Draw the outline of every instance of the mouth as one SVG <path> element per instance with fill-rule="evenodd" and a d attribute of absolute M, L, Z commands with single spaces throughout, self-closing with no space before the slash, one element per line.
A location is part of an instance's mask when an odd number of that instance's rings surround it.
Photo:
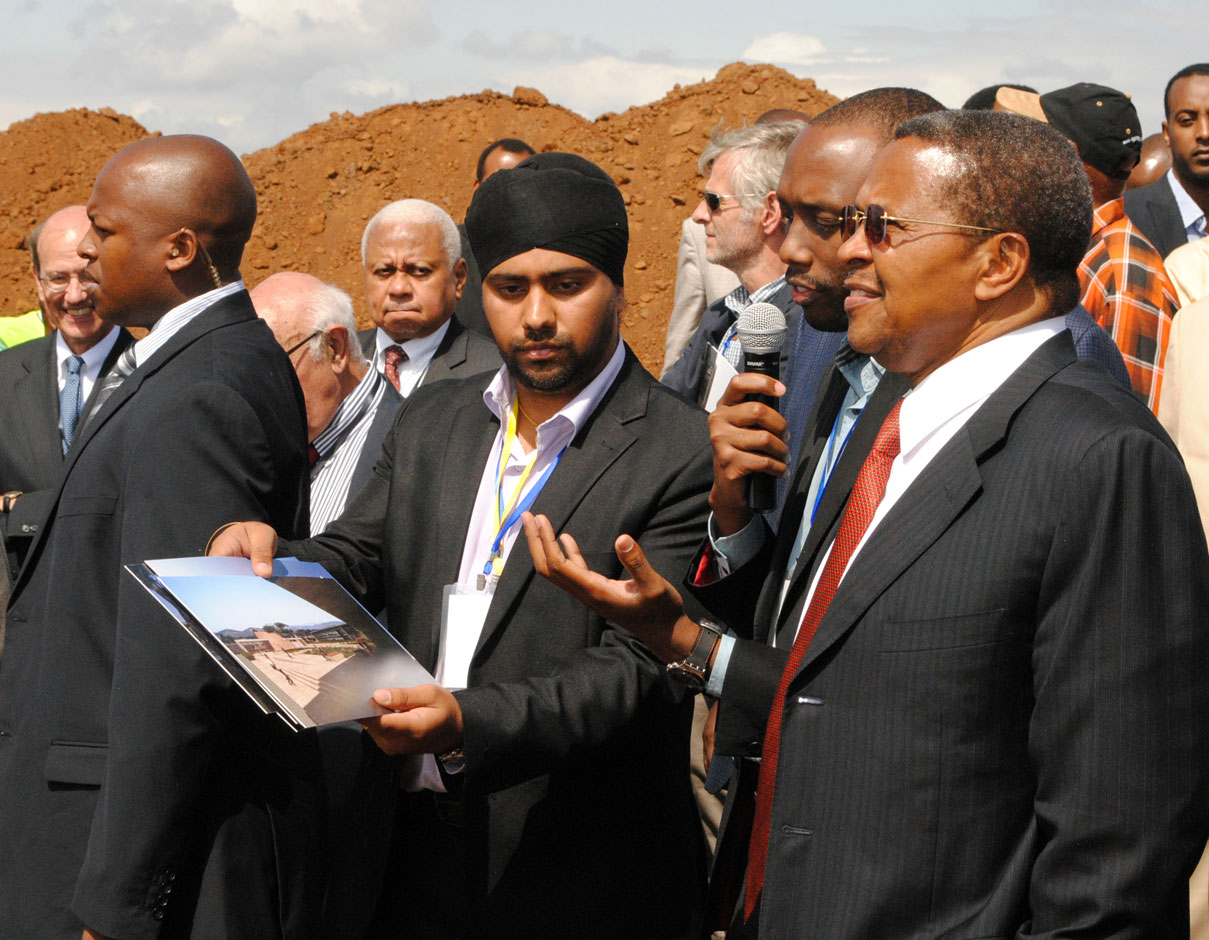
<path fill-rule="evenodd" d="M 823 285 L 808 276 L 802 275 L 793 275 L 792 271 L 786 278 L 786 282 L 791 288 L 793 301 L 800 305 L 804 305 L 825 292 Z"/>
<path fill-rule="evenodd" d="M 551 359 L 561 354 L 565 347 L 562 343 L 531 343 L 522 345 L 516 349 L 517 356 L 531 362 L 539 362 Z"/>
<path fill-rule="evenodd" d="M 844 303 L 844 310 L 850 314 L 864 305 L 879 300 L 883 294 L 874 287 L 852 279 L 846 279 L 843 284 L 848 293 Z"/>

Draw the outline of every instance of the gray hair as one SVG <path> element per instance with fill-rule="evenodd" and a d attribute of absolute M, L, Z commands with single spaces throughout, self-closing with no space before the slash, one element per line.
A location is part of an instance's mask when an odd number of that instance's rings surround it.
<path fill-rule="evenodd" d="M 350 358 L 363 364 L 367 361 L 362 352 L 358 337 L 352 300 L 346 292 L 334 285 L 316 282 L 306 294 L 303 308 L 306 314 L 307 332 L 319 334 L 311 338 L 307 348 L 312 360 L 317 362 L 325 359 L 324 333 L 332 327 L 341 325 L 348 331 Z"/>
<path fill-rule="evenodd" d="M 808 125 L 802 121 L 787 121 L 743 127 L 724 132 L 715 132 L 699 159 L 699 171 L 707 178 L 718 159 L 726 153 L 735 152 L 739 155 L 728 178 L 732 194 L 740 197 L 738 201 L 749 216 L 761 207 L 766 194 L 776 190 L 789 148 L 794 140 Z"/>
<path fill-rule="evenodd" d="M 421 199 L 409 198 L 393 202 L 380 209 L 368 222 L 363 233 L 361 244 L 361 262 L 365 265 L 369 239 L 374 230 L 380 225 L 404 224 L 435 225 L 440 231 L 443 250 L 451 269 L 462 256 L 461 239 L 456 225 L 448 213 L 433 203 Z"/>

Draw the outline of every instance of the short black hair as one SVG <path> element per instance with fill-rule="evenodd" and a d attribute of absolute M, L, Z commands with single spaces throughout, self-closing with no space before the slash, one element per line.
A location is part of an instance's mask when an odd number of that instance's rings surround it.
<path fill-rule="evenodd" d="M 1173 76 L 1167 83 L 1164 94 L 1164 118 L 1170 118 L 1171 113 L 1170 94 L 1174 83 L 1181 79 L 1193 76 L 1209 76 L 1209 63 L 1199 63 L 1184 67 Z"/>
<path fill-rule="evenodd" d="M 478 159 L 476 169 L 476 181 L 482 183 L 486 160 L 491 153 L 498 149 L 502 149 L 510 153 L 531 156 L 536 153 L 534 148 L 522 140 L 515 138 L 502 138 L 491 143 L 482 151 Z"/>
<path fill-rule="evenodd" d="M 920 115 L 944 109 L 944 105 L 932 96 L 916 89 L 895 87 L 882 87 L 865 91 L 847 98 L 817 115 L 811 125 L 819 128 L 844 124 L 861 124 L 883 132 L 884 139 L 889 142 L 897 125 L 903 121 Z"/>
<path fill-rule="evenodd" d="M 961 223 L 1022 234 L 1030 248 L 1029 273 L 1035 285 L 1049 292 L 1052 316 L 1064 315 L 1076 306 L 1081 292 L 1076 270 L 1087 249 L 1091 234 L 1093 205 L 1090 187 L 1082 162 L 1069 140 L 1052 126 L 1015 113 L 971 110 L 953 110 L 916 117 L 898 126 L 894 139 L 917 138 L 953 156 L 961 169 L 940 184 Z"/>
<path fill-rule="evenodd" d="M 1039 93 L 1035 88 L 1025 85 L 1004 83 L 985 87 L 971 95 L 961 107 L 966 110 L 992 110 L 995 103 L 997 93 L 1000 88 L 1010 88 L 1035 94 Z"/>

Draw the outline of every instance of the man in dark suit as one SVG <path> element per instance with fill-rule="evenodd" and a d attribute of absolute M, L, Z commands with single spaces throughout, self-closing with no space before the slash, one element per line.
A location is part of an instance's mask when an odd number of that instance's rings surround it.
<path fill-rule="evenodd" d="M 54 213 L 35 228 L 27 240 L 43 318 L 51 333 L 0 353 L 0 387 L 7 390 L 0 444 L 0 541 L 6 547 L 13 577 L 46 510 L 46 495 L 62 470 L 63 458 L 83 417 L 88 414 L 99 379 L 110 370 L 131 339 L 130 334 L 98 317 L 86 288 L 90 280 L 84 272 L 86 262 L 75 251 L 89 225 L 84 206 L 69 206 Z"/>
<path fill-rule="evenodd" d="M 322 795 L 314 735 L 295 735 L 257 707 L 121 567 L 151 558 L 200 554 L 218 522 L 234 513 L 263 519 L 296 534 L 305 533 L 307 484 L 303 401 L 288 360 L 253 310 L 237 270 L 256 215 L 255 191 L 236 155 L 208 137 L 150 138 L 122 149 L 100 171 L 88 207 L 91 226 L 80 246 L 98 315 L 109 321 L 151 330 L 122 356 L 107 396 L 74 442 L 10 601 L 7 643 L 0 673 L 0 935 L 65 940 L 148 937 L 309 938 L 315 935 L 322 884 Z"/>
<path fill-rule="evenodd" d="M 768 559 L 780 549 L 756 532 L 756 556 L 738 562 L 726 595 L 704 599 L 741 633 L 752 631 L 750 598 L 791 645 L 700 639 L 706 631 L 681 612 L 679 593 L 653 571 L 631 538 L 617 540 L 633 584 L 600 578 L 541 519 L 528 521 L 536 567 L 639 634 L 667 661 L 699 646 L 710 682 L 722 668 L 721 709 L 741 712 L 762 758 L 744 901 L 731 928 L 736 937 L 1070 936 L 1187 937 L 1187 883 L 1209 828 L 1203 796 L 1209 777 L 1205 617 L 1209 604 L 1209 560 L 1184 467 L 1144 406 L 1102 371 L 1077 361 L 1061 316 L 1078 294 L 1076 271 L 1091 227 L 1091 194 L 1076 155 L 1053 129 L 1013 114 L 940 111 L 901 124 L 845 216 L 849 342 L 903 376 L 911 390 L 888 408 L 844 510 L 787 572 Z"/>
<path fill-rule="evenodd" d="M 1209 62 L 1182 68 L 1168 83 L 1165 90 L 1163 134 L 1170 148 L 1172 167 L 1162 178 L 1152 184 L 1127 191 L 1124 196 L 1125 213 L 1164 258 L 1176 248 L 1206 235 L 1206 214 L 1209 210 Z"/>
<path fill-rule="evenodd" d="M 368 223 L 361 238 L 367 303 L 376 327 L 358 333 L 365 355 L 405 399 L 418 386 L 447 379 L 466 377 L 499 368 L 498 348 L 489 340 L 465 328 L 453 313 L 464 288 L 468 271 L 456 225 L 443 209 L 423 200 L 406 198 L 384 206 Z"/>
<path fill-rule="evenodd" d="M 366 483 L 402 399 L 381 373 L 370 368 L 357 341 L 352 302 L 345 292 L 306 273 L 282 272 L 265 279 L 249 293 L 258 315 L 264 319 L 289 357 L 302 390 L 306 406 L 311 461 L 310 478 L 310 534 L 319 534 L 342 510 Z"/>
<path fill-rule="evenodd" d="M 566 154 L 541 154 L 487 180 L 476 193 L 467 222 L 483 271 L 485 306 L 507 366 L 493 378 L 423 388 L 405 402 L 366 490 L 321 537 L 280 548 L 325 564 L 371 610 L 385 604 L 392 630 L 443 685 L 379 691 L 375 698 L 392 712 L 365 725 L 383 751 L 411 757 L 396 767 L 394 844 L 375 872 L 382 894 L 371 936 L 475 937 L 696 938 L 704 886 L 704 844 L 689 786 L 687 737 L 692 706 L 641 644 L 536 576 L 523 545 L 514 550 L 521 509 L 530 504 L 569 525 L 596 532 L 583 551 L 603 561 L 615 535 L 634 526 L 663 564 L 687 564 L 704 518 L 710 454 L 703 413 L 655 382 L 621 341 L 622 275 L 628 240 L 624 201 L 609 175 L 584 159 Z M 215 540 L 212 552 L 267 559 L 275 539 L 266 526 L 234 525 Z"/>

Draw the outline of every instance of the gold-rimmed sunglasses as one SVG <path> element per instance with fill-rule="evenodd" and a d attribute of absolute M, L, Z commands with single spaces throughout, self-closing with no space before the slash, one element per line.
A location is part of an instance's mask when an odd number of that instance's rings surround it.
<path fill-rule="evenodd" d="M 854 205 L 844 206 L 840 227 L 845 240 L 851 238 L 863 221 L 866 238 L 870 244 L 879 244 L 886 238 L 888 222 L 905 222 L 917 224 L 936 225 L 995 234 L 1002 233 L 1002 230 L 945 221 L 922 220 L 888 215 L 880 205 L 870 204 L 865 211 Z"/>

